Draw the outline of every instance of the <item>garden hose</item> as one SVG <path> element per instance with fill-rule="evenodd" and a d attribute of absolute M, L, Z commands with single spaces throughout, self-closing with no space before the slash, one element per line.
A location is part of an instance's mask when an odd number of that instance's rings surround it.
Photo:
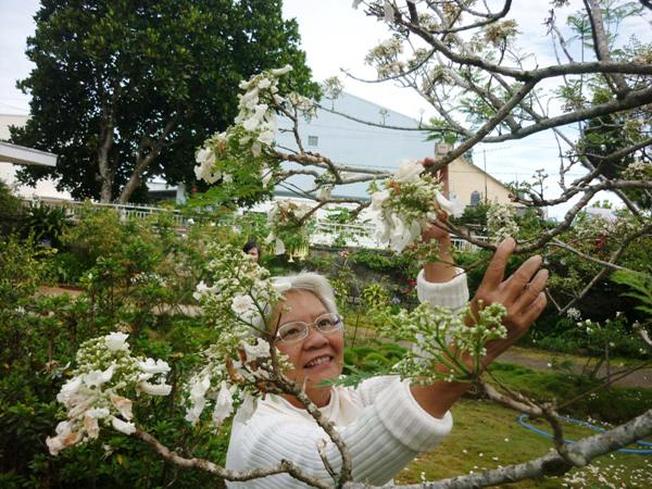
<path fill-rule="evenodd" d="M 546 438 L 552 439 L 553 435 L 546 431 L 540 429 L 527 422 L 528 418 L 528 414 L 522 414 L 517 417 L 518 424 L 527 429 Z M 652 442 L 641 441 L 637 441 L 636 444 L 640 446 L 651 447 L 647 449 L 640 449 L 624 448 L 618 449 L 618 452 L 630 454 L 645 455 L 652 455 Z M 568 423 L 587 428 L 599 432 L 607 431 L 605 429 L 587 422 L 566 416 L 559 416 L 560 419 Z M 564 439 L 564 443 L 574 444 L 575 440 Z"/>

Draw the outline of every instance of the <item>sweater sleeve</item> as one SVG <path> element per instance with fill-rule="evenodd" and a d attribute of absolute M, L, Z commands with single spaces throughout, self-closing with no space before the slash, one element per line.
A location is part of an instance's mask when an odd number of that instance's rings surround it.
<path fill-rule="evenodd" d="M 420 302 L 428 302 L 432 305 L 446 307 L 455 310 L 462 308 L 469 301 L 469 294 L 466 275 L 462 269 L 456 268 L 457 276 L 448 282 L 438 283 L 428 282 L 425 278 L 425 274 L 423 268 L 419 273 L 417 277 L 417 295 Z"/>
<path fill-rule="evenodd" d="M 377 394 L 375 402 L 360 408 L 360 414 L 352 423 L 337 428 L 352 456 L 353 480 L 378 485 L 386 484 L 420 452 L 433 449 L 452 429 L 452 418 L 449 412 L 441 419 L 432 417 L 421 408 L 411 395 L 408 383 L 402 382 L 396 377 L 387 382 L 386 387 Z M 332 483 L 316 448 L 324 439 L 326 457 L 336 471 L 340 471 L 341 459 L 338 449 L 313 420 L 295 415 L 274 414 L 254 417 L 249 423 L 234 425 L 227 463 L 227 468 L 240 469 L 274 466 L 284 459 L 293 461 L 308 474 L 327 483 Z M 281 474 L 243 483 L 229 483 L 229 487 L 266 488 L 303 488 L 307 486 L 285 474 Z"/>

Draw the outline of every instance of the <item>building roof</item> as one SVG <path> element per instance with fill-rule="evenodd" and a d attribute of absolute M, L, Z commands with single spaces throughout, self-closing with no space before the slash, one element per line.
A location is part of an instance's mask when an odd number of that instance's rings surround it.
<path fill-rule="evenodd" d="M 4 142 L 0 142 L 0 162 L 7 162 L 22 165 L 31 165 L 51 167 L 56 167 L 57 155 L 47 152 L 13 144 Z"/>

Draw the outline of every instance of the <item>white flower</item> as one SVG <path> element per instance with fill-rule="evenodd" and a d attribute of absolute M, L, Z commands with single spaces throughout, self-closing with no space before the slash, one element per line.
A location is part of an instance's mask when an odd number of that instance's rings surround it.
<path fill-rule="evenodd" d="M 258 141 L 257 141 L 252 144 L 251 149 L 252 155 L 255 157 L 259 157 L 262 153 L 262 144 Z"/>
<path fill-rule="evenodd" d="M 331 198 L 332 192 L 334 187 L 332 184 L 328 184 L 321 187 L 317 195 L 318 200 L 327 200 Z"/>
<path fill-rule="evenodd" d="M 104 371 L 97 370 L 93 370 L 89 372 L 82 377 L 83 382 L 87 385 L 91 387 L 98 387 L 107 382 L 111 380 L 114 372 L 114 366 L 112 365 Z"/>
<path fill-rule="evenodd" d="M 129 335 L 121 332 L 114 332 L 105 336 L 105 342 L 108 349 L 112 351 L 128 351 L 129 347 L 126 341 Z"/>
<path fill-rule="evenodd" d="M 581 314 L 579 310 L 576 308 L 572 307 L 568 309 L 566 313 L 567 317 L 573 320 L 577 320 L 581 319 Z"/>
<path fill-rule="evenodd" d="M 232 414 L 233 408 L 233 402 L 232 397 L 226 382 L 223 381 L 215 403 L 215 406 L 212 417 L 213 422 L 217 426 L 221 425 L 226 418 Z"/>
<path fill-rule="evenodd" d="M 46 443 L 51 454 L 55 456 L 63 449 L 73 445 L 82 439 L 82 433 L 72 431 L 72 424 L 68 421 L 63 421 L 57 424 L 56 430 L 57 436 L 46 438 Z"/>
<path fill-rule="evenodd" d="M 273 172 L 271 169 L 266 166 L 265 165 L 262 169 L 261 173 L 262 177 L 262 183 L 264 188 L 267 188 L 273 176 Z"/>
<path fill-rule="evenodd" d="M 436 196 L 437 201 L 440 206 L 447 214 L 452 216 L 459 217 L 463 214 L 464 210 L 464 205 L 463 205 L 457 201 L 449 200 L 439 191 Z"/>
<path fill-rule="evenodd" d="M 242 127 L 248 132 L 252 132 L 258 129 L 258 128 L 263 122 L 265 118 L 268 108 L 268 104 L 257 104 L 252 115 L 242 123 Z"/>
<path fill-rule="evenodd" d="M 252 297 L 248 295 L 237 295 L 232 299 L 231 309 L 239 316 L 248 316 L 255 312 L 255 303 Z"/>
<path fill-rule="evenodd" d="M 145 381 L 141 381 L 138 385 L 139 390 L 147 394 L 157 396 L 166 396 L 170 394 L 171 390 L 171 386 L 163 383 L 161 384 L 153 384 Z"/>
<path fill-rule="evenodd" d="M 371 201 L 372 203 L 371 208 L 378 211 L 382 210 L 383 203 L 388 199 L 390 195 L 389 190 L 380 190 L 382 191 L 375 192 L 371 194 Z"/>
<path fill-rule="evenodd" d="M 384 18 L 386 22 L 393 23 L 395 19 L 395 14 L 394 9 L 390 1 L 391 0 L 385 0 L 383 5 L 384 11 Z"/>
<path fill-rule="evenodd" d="M 88 435 L 92 439 L 96 439 L 99 434 L 99 428 L 98 419 L 104 418 L 109 416 L 109 410 L 105 408 L 97 408 L 95 409 L 90 409 L 84 413 L 83 424 L 84 428 Z"/>
<path fill-rule="evenodd" d="M 291 65 L 288 64 L 284 66 L 285 67 L 270 70 L 271 74 L 277 77 L 288 73 L 293 69 Z"/>
<path fill-rule="evenodd" d="M 402 163 L 397 171 L 394 176 L 395 180 L 400 183 L 413 183 L 419 181 L 420 175 L 424 169 L 423 165 L 417 161 L 407 161 Z"/>
<path fill-rule="evenodd" d="M 217 286 L 210 287 L 202 280 L 197 284 L 196 288 L 196 292 L 193 293 L 193 298 L 198 301 L 199 301 L 206 295 L 215 293 L 219 290 Z"/>
<path fill-rule="evenodd" d="M 246 422 L 253 414 L 256 408 L 256 400 L 252 395 L 246 394 L 240 407 L 238 411 L 238 417 L 242 422 Z"/>
<path fill-rule="evenodd" d="M 160 359 L 156 360 L 149 358 L 144 361 L 137 362 L 139 367 L 144 373 L 154 374 L 163 373 L 167 373 L 170 371 L 170 367 L 168 363 Z"/>
<path fill-rule="evenodd" d="M 248 362 L 254 361 L 259 358 L 270 358 L 270 348 L 268 342 L 261 338 L 257 338 L 255 344 L 251 344 L 245 341 L 241 342 L 241 344 L 244 349 L 247 361 Z"/>
<path fill-rule="evenodd" d="M 82 384 L 82 380 L 81 377 L 73 377 L 61 387 L 61 389 L 56 398 L 58 402 L 68 406 L 73 403 L 78 396 L 77 395 Z"/>
<path fill-rule="evenodd" d="M 194 424 L 198 421 L 200 416 L 204 409 L 206 401 L 205 395 L 210 386 L 210 377 L 207 375 L 199 379 L 193 379 L 196 381 L 191 385 L 190 392 L 190 400 L 192 405 L 185 417 L 186 420 Z"/>
<path fill-rule="evenodd" d="M 204 180 L 208 183 L 213 183 L 222 177 L 221 171 L 214 169 L 214 167 L 216 160 L 214 152 L 208 148 L 201 148 L 196 154 L 196 160 L 198 164 L 193 168 L 197 179 L 200 180 Z"/>
<path fill-rule="evenodd" d="M 279 238 L 276 238 L 275 243 L 274 255 L 283 255 L 286 251 L 285 245 L 283 241 Z"/>
<path fill-rule="evenodd" d="M 268 146 L 272 145 L 272 144 L 274 140 L 274 131 L 270 130 L 263 130 L 259 135 L 257 139 L 257 141 L 258 141 L 264 145 Z"/>
<path fill-rule="evenodd" d="M 125 422 L 125 421 L 113 416 L 111 417 L 111 421 L 113 428 L 127 435 L 133 434 L 137 430 L 134 424 L 130 422 Z"/>
<path fill-rule="evenodd" d="M 258 89 L 263 90 L 269 88 L 271 85 L 272 84 L 270 80 L 266 78 L 264 78 L 258 82 Z"/>
<path fill-rule="evenodd" d="M 110 399 L 112 403 L 120 413 L 125 419 L 129 420 L 133 417 L 132 408 L 132 401 L 129 399 L 121 396 L 115 395 L 111 395 Z"/>

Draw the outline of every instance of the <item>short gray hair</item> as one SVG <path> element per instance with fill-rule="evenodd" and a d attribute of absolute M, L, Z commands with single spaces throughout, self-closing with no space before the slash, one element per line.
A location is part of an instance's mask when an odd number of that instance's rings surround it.
<path fill-rule="evenodd" d="M 329 313 L 338 313 L 333 289 L 326 277 L 317 273 L 304 271 L 297 274 L 284 276 L 276 276 L 271 278 L 272 282 L 281 290 L 282 295 L 293 290 L 304 290 L 313 293 L 322 303 Z M 254 336 L 262 336 L 265 330 L 265 325 L 262 317 L 257 315 L 254 320 L 253 328 L 250 329 Z M 264 307 L 264 314 L 267 320 L 273 312 L 269 304 Z"/>
<path fill-rule="evenodd" d="M 273 282 L 280 285 L 282 284 L 289 286 L 283 293 L 286 293 L 292 290 L 303 290 L 311 292 L 324 304 L 328 312 L 338 314 L 333 288 L 326 277 L 320 274 L 313 272 L 308 272 L 304 271 L 294 275 L 275 277 L 272 278 Z"/>

